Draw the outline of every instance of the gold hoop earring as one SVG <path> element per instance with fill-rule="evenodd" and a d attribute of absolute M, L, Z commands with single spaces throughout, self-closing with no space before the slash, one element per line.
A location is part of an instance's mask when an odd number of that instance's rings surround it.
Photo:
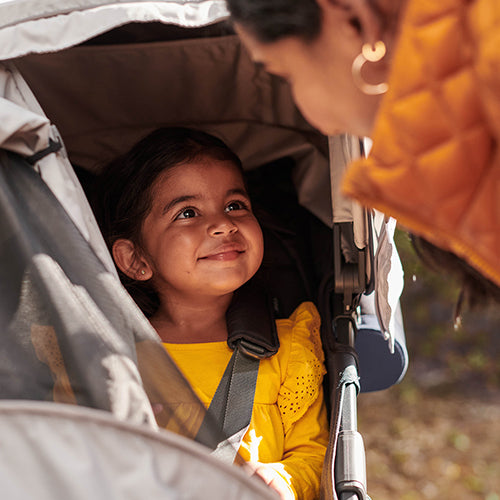
<path fill-rule="evenodd" d="M 362 46 L 362 51 L 354 60 L 352 64 L 352 74 L 354 83 L 361 91 L 367 95 L 380 95 L 386 93 L 388 89 L 388 84 L 384 82 L 375 85 L 366 83 L 366 82 L 361 75 L 362 68 L 366 62 L 378 62 L 386 55 L 386 47 L 383 41 L 377 41 L 373 46 L 367 43 Z"/>

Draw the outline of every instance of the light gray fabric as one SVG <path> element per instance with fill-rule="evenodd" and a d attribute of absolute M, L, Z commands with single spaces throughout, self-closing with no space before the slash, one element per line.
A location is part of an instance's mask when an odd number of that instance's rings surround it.
<path fill-rule="evenodd" d="M 404 271 L 394 241 L 394 234 L 396 227 L 396 220 L 391 218 L 386 219 L 382 214 L 378 213 L 378 217 L 374 218 L 373 224 L 376 241 L 374 261 L 375 283 L 375 307 L 381 330 L 389 344 L 390 351 L 394 353 L 394 345 L 396 338 L 400 337 L 403 331 L 399 301 L 404 285 Z M 378 226 L 377 221 L 381 221 Z"/>
<path fill-rule="evenodd" d="M 125 9 L 130 8 L 130 4 L 145 4 L 141 6 L 146 8 L 151 5 L 157 4 L 159 5 L 168 3 L 179 7 L 179 14 L 183 8 L 187 15 L 191 9 L 192 17 L 196 11 L 197 4 L 205 4 L 205 10 L 208 6 L 218 3 L 213 0 L 135 0 L 131 2 L 130 0 L 0 0 L 0 27 L 7 26 L 33 20 L 45 18 L 77 11 L 89 10 L 109 6 L 118 6 Z"/>
<path fill-rule="evenodd" d="M 0 143 L 3 148 L 27 156 L 31 155 L 35 152 L 46 147 L 50 133 L 50 125 L 48 119 L 24 109 L 7 99 L 0 97 Z"/>
<path fill-rule="evenodd" d="M 24 79 L 13 65 L 0 63 L 0 148 L 17 153 L 24 157 L 29 156 L 47 147 L 49 138 L 55 141 L 62 141 L 56 128 L 51 125 Z M 116 270 L 102 237 L 85 195 L 63 148 L 58 154 L 50 154 L 38 162 L 35 167 L 38 172 L 62 205 L 81 233 L 91 246 L 105 266 L 107 270 L 116 275 Z"/>
<path fill-rule="evenodd" d="M 2 500 L 14 500 L 32 498 L 39 500 L 133 500 L 140 499 L 157 500 L 186 499 L 271 500 L 277 498 L 263 483 L 250 477 L 240 468 L 227 465 L 209 455 L 209 449 L 167 431 L 154 432 L 145 427 L 118 421 L 106 412 L 56 403 L 0 401 L 0 432 L 2 439 L 0 450 L 0 482 L 2 486 Z"/>
<path fill-rule="evenodd" d="M 26 109 L 22 94 L 19 85 L 19 76 L 11 69 L 0 64 L 0 146 L 5 149 L 25 156 L 29 156 L 46 147 L 50 136 L 50 123 L 47 118 L 38 112 Z"/>
<path fill-rule="evenodd" d="M 129 2 L 125 0 L 14 0 L 0 3 L 0 61 L 21 56 L 31 53 L 42 53 L 61 50 L 82 42 L 118 26 L 131 22 L 150 22 L 155 21 L 187 27 L 204 26 L 228 16 L 224 0 L 176 0 L 154 1 L 138 0 Z"/>

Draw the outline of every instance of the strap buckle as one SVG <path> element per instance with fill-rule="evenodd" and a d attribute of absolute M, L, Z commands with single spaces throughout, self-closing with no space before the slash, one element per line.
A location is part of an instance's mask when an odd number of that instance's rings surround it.
<path fill-rule="evenodd" d="M 240 349 L 241 352 L 250 357 L 257 359 L 262 359 L 266 354 L 267 350 L 261 346 L 255 343 L 249 341 L 245 339 L 240 339 L 237 344 L 236 347 Z"/>

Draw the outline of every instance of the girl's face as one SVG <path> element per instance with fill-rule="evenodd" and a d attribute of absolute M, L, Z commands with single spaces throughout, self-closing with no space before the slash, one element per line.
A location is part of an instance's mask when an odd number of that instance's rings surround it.
<path fill-rule="evenodd" d="M 143 223 L 142 232 L 144 258 L 152 273 L 153 284 L 161 299 L 172 301 L 182 297 L 192 300 L 204 296 L 219 296 L 231 293 L 251 278 L 260 266 L 263 254 L 263 239 L 261 229 L 253 213 L 240 171 L 232 162 L 201 157 L 191 163 L 173 167 L 160 175 L 153 186 L 151 211 Z"/>
<path fill-rule="evenodd" d="M 308 43 L 297 37 L 287 37 L 272 43 L 261 43 L 244 26 L 236 24 L 235 28 L 254 61 L 262 64 L 267 71 L 283 78 L 289 83 L 295 102 L 306 120 L 327 136 L 339 133 L 349 133 L 360 136 L 370 136 L 380 100 L 380 96 L 366 96 L 355 86 L 352 76 L 352 63 L 361 50 L 363 41 L 352 25 L 345 11 L 333 5 L 323 12 L 323 22 L 321 32 L 316 39 Z M 370 83 L 379 83 L 385 80 L 387 67 L 371 64 L 363 67 L 363 78 Z"/>

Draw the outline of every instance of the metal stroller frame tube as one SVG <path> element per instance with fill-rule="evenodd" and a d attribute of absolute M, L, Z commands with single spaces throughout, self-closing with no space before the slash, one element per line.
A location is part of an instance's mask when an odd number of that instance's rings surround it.
<path fill-rule="evenodd" d="M 355 403 L 357 395 L 355 384 L 350 384 L 346 386 L 344 395 L 345 401 L 342 409 L 341 428 L 339 436 L 337 455 L 335 465 L 336 488 L 339 493 L 340 500 L 357 500 L 366 496 L 366 477 L 365 458 L 363 441 L 361 436 L 357 431 L 357 408 Z"/>
<path fill-rule="evenodd" d="M 329 301 L 333 315 L 327 320 L 332 327 L 333 339 L 328 344 L 329 351 L 327 355 L 329 372 L 333 374 L 330 381 L 331 402 L 330 435 L 322 476 L 321 495 L 322 500 L 367 500 L 366 485 L 366 463 L 363 439 L 357 430 L 357 395 L 360 389 L 356 352 L 354 348 L 356 333 L 355 309 L 360 296 L 366 289 L 365 258 L 365 250 L 358 250 L 357 262 L 347 263 L 343 258 L 341 244 L 343 234 L 349 238 L 352 233 L 352 223 L 333 224 L 334 245 L 334 280 Z"/>
<path fill-rule="evenodd" d="M 356 358 L 352 355 L 343 356 L 344 362 L 339 372 L 340 380 L 334 389 L 341 392 L 340 403 L 340 428 L 337 440 L 334 465 L 335 489 L 340 500 L 363 500 L 367 499 L 366 490 L 366 463 L 364 445 L 361 434 L 357 430 L 357 406 L 356 401 L 359 390 L 358 373 Z M 350 338 L 354 338 L 354 325 L 346 318 L 342 318 L 343 324 L 340 329 L 347 329 Z M 349 345 L 350 349 L 355 346 Z"/>

